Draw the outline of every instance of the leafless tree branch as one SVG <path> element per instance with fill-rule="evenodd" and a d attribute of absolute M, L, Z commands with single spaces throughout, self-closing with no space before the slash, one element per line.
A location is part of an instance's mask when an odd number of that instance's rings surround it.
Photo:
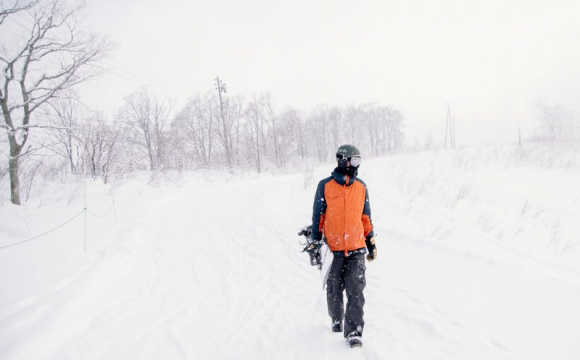
<path fill-rule="evenodd" d="M 3 49 L 0 52 L 0 60 L 3 65 L 0 87 L 0 104 L 5 126 L 9 133 L 12 198 L 13 203 L 19 203 L 18 186 L 18 158 L 29 153 L 23 150 L 29 138 L 31 129 L 46 127 L 40 124 L 31 125 L 32 114 L 42 106 L 65 91 L 103 72 L 98 64 L 112 50 L 112 45 L 105 37 L 85 31 L 80 25 L 79 15 L 83 9 L 83 5 L 69 6 L 66 0 L 17 0 L 10 6 L 0 9 L 0 26 L 7 17 L 17 13 L 26 13 L 31 20 L 30 29 L 24 33 L 25 39 L 22 45 L 9 52 Z"/>

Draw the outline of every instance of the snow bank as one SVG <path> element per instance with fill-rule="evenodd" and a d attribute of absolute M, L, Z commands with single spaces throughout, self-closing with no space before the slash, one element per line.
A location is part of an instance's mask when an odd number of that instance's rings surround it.
<path fill-rule="evenodd" d="M 576 342 L 580 335 L 580 256 L 578 246 L 579 152 L 572 149 L 533 146 L 529 147 L 437 151 L 364 160 L 360 174 L 369 187 L 374 224 L 378 235 L 379 258 L 367 266 L 364 348 L 350 350 L 340 335 L 332 333 L 319 277 L 298 245 L 297 230 L 309 221 L 316 182 L 330 173 L 333 164 L 262 175 L 246 173 L 141 174 L 109 186 L 98 182 L 47 182 L 35 188 L 28 203 L 20 208 L 3 202 L 0 212 L 0 359 L 271 359 L 313 358 L 318 359 L 578 359 L 580 355 Z"/>

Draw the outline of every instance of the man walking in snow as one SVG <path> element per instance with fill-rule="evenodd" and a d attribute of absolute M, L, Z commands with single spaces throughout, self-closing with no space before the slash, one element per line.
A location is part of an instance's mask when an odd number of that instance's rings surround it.
<path fill-rule="evenodd" d="M 331 176 L 319 182 L 314 200 L 311 238 L 316 241 L 321 240 L 323 235 L 327 244 L 334 256 L 326 283 L 328 311 L 332 321 L 332 332 L 342 332 L 344 326 L 344 335 L 351 347 L 362 346 L 362 336 L 364 327 L 363 310 L 365 299 L 363 293 L 366 284 L 365 273 L 365 253 L 368 261 L 373 261 L 377 257 L 368 192 L 366 185 L 357 175 L 361 160 L 361 153 L 355 146 L 346 144 L 339 147 L 336 153 L 338 166 L 334 170 Z M 347 300 L 345 313 L 343 294 L 346 289 Z"/>

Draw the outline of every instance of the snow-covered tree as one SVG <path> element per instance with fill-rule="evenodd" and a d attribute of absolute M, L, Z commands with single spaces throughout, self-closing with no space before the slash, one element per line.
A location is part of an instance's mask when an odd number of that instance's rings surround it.
<path fill-rule="evenodd" d="M 0 47 L 0 64 L 2 72 L 0 83 L 0 106 L 2 110 L 3 122 L 0 126 L 6 130 L 10 149 L 9 166 L 12 204 L 20 204 L 19 160 L 30 150 L 26 147 L 32 128 L 38 126 L 36 114 L 37 110 L 65 90 L 70 89 L 102 72 L 98 65 L 111 48 L 107 39 L 97 34 L 87 32 L 81 25 L 79 18 L 83 6 L 70 6 L 66 1 L 56 0 L 17 0 L 0 2 L 0 29 L 11 33 L 9 42 Z M 23 26 L 9 30 L 5 20 L 18 15 L 18 23 Z"/>
<path fill-rule="evenodd" d="M 150 170 L 158 170 L 162 169 L 165 163 L 165 157 L 169 139 L 168 137 L 167 130 L 169 120 L 170 108 L 166 103 L 160 100 L 147 88 L 143 88 L 131 94 L 125 98 L 125 103 L 119 111 L 118 118 L 125 126 L 126 132 L 126 139 L 134 145 L 137 151 L 141 153 L 145 158 L 148 163 Z"/>

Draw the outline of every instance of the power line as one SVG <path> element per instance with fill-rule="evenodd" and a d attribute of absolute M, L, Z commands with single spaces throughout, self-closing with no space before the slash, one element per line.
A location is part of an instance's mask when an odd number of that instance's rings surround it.
<path fill-rule="evenodd" d="M 189 84 L 181 83 L 172 83 L 168 81 L 164 81 L 145 77 L 129 71 L 123 70 L 125 69 L 115 67 L 111 67 L 110 71 L 119 75 L 123 76 L 127 76 L 136 81 L 149 83 L 152 82 L 166 87 L 177 88 L 181 88 L 183 89 L 197 87 L 199 86 L 194 83 Z"/>
<path fill-rule="evenodd" d="M 18 25 L 22 28 L 28 32 L 31 32 L 31 30 L 12 17 L 9 16 L 5 19 L 9 20 Z"/>
<path fill-rule="evenodd" d="M 178 83 L 183 84 L 187 86 L 190 86 L 194 84 L 207 84 L 207 81 L 194 81 L 170 78 L 147 72 L 134 67 L 130 65 L 125 64 L 116 60 L 110 58 L 106 60 L 114 63 L 124 68 L 119 68 L 118 66 L 112 65 L 119 70 L 131 74 L 137 77 L 145 78 L 148 77 L 156 79 L 161 82 L 168 83 Z"/>
<path fill-rule="evenodd" d="M 37 110 L 33 113 L 35 114 L 44 115 L 44 116 L 53 117 L 59 118 L 63 116 L 60 115 L 55 113 L 50 113 L 43 111 Z M 80 120 L 88 122 L 93 122 L 98 121 L 98 118 L 91 118 L 75 116 L 71 116 L 71 118 L 73 118 L 76 120 Z"/>
<path fill-rule="evenodd" d="M 111 74 L 124 79 L 128 81 L 142 85 L 150 86 L 152 88 L 163 91 L 168 92 L 183 94 L 188 94 L 192 92 L 198 91 L 202 89 L 202 87 L 193 86 L 189 87 L 178 86 L 174 86 L 170 84 L 165 84 L 157 82 L 158 84 L 151 84 L 151 82 L 156 82 L 156 81 L 149 79 L 139 78 L 137 79 L 129 77 L 134 75 L 127 76 L 113 71 L 110 71 Z"/>

